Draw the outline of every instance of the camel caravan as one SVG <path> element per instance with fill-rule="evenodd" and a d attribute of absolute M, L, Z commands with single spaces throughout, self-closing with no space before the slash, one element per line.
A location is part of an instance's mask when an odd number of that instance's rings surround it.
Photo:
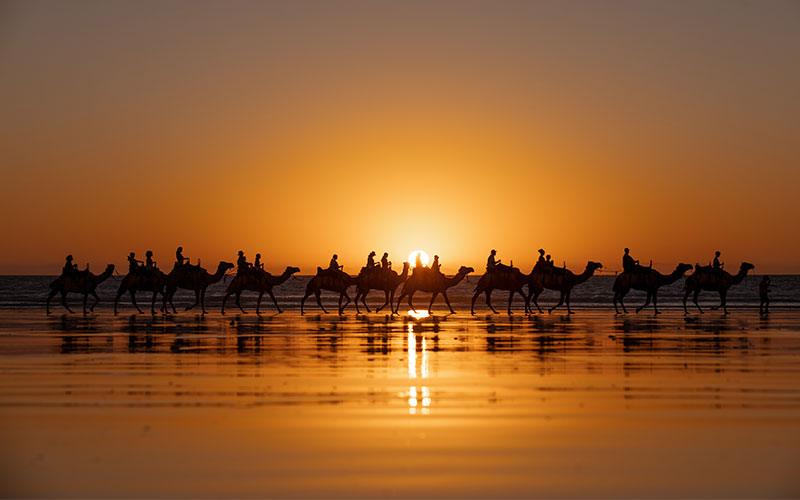
<path fill-rule="evenodd" d="M 134 252 L 129 253 L 129 271 L 121 280 L 114 302 L 114 314 L 118 313 L 119 300 L 127 293 L 137 312 L 144 313 L 135 300 L 138 291 L 151 293 L 150 310 L 155 316 L 157 298 L 161 296 L 160 312 L 177 312 L 172 299 L 178 289 L 194 291 L 195 302 L 186 307 L 187 311 L 199 305 L 202 314 L 206 314 L 205 300 L 207 288 L 225 278 L 232 269 L 236 271 L 223 296 L 221 310 L 224 315 L 227 301 L 233 294 L 235 304 L 242 313 L 247 313 L 240 301 L 242 291 L 257 292 L 256 314 L 260 314 L 262 298 L 267 293 L 279 314 L 283 312 L 272 290 L 301 271 L 298 267 L 288 266 L 282 274 L 275 276 L 265 270 L 259 253 L 252 264 L 248 262 L 243 251 L 239 251 L 236 265 L 221 260 L 213 274 L 199 265 L 193 265 L 182 253 L 183 249 L 178 247 L 172 269 L 167 274 L 160 270 L 149 250 L 144 262 L 137 259 Z M 430 266 L 423 265 L 419 253 L 413 268 L 405 261 L 400 273 L 393 269 L 386 252 L 377 264 L 374 251 L 369 254 L 366 264 L 355 277 L 347 274 L 338 262 L 338 255 L 334 254 L 327 268 L 318 267 L 316 273 L 309 281 L 300 302 L 300 314 L 305 314 L 305 301 L 313 294 L 317 305 L 324 313 L 328 313 L 321 301 L 322 291 L 338 294 L 338 312 L 341 316 L 352 301 L 358 314 L 362 313 L 359 302 L 367 312 L 371 312 L 366 300 L 370 291 L 384 292 L 384 303 L 374 311 L 379 312 L 388 306 L 392 315 L 397 314 L 404 298 L 414 313 L 413 296 L 419 292 L 429 294 L 428 314 L 440 294 L 451 313 L 456 313 L 446 292 L 475 271 L 472 267 L 462 266 L 454 276 L 447 276 L 442 272 L 437 254 Z M 540 248 L 537 262 L 527 275 L 512 265 L 503 264 L 492 249 L 487 260 L 486 271 L 479 279 L 472 295 L 470 313 L 475 315 L 475 302 L 484 294 L 486 304 L 493 313 L 498 313 L 490 301 L 493 290 L 509 291 L 507 313 L 511 316 L 514 297 L 518 294 L 523 301 L 525 314 L 534 314 L 531 302 L 538 312 L 544 313 L 537 300 L 545 289 L 559 292 L 559 301 L 547 310 L 549 314 L 564 304 L 568 314 L 572 314 L 570 299 L 573 288 L 587 281 L 603 266 L 599 262 L 588 261 L 583 271 L 578 274 L 566 268 L 556 266 L 550 255 Z M 717 251 L 712 265 L 704 266 L 679 263 L 671 273 L 664 274 L 633 259 L 626 247 L 622 260 L 623 270 L 614 281 L 612 302 L 617 314 L 628 312 L 623 300 L 630 290 L 646 291 L 645 303 L 635 309 L 637 313 L 652 304 L 655 314 L 660 314 L 658 307 L 658 290 L 683 278 L 688 271 L 695 270 L 686 278 L 683 299 L 684 314 L 689 314 L 686 302 L 690 294 L 697 309 L 704 313 L 697 300 L 701 291 L 718 292 L 721 310 L 727 315 L 727 293 L 730 287 L 743 281 L 753 265 L 743 261 L 738 272 L 733 275 L 724 270 Z M 100 299 L 94 290 L 114 273 L 114 264 L 109 264 L 103 273 L 96 275 L 87 270 L 78 270 L 69 254 L 60 276 L 51 283 L 45 309 L 49 315 L 51 299 L 57 294 L 61 294 L 61 304 L 72 314 L 66 300 L 68 293 L 82 294 L 83 298 L 83 313 L 92 312 Z M 761 299 L 760 314 L 769 314 L 769 277 L 765 276 L 759 286 Z M 349 287 L 356 287 L 352 300 L 348 292 Z M 91 305 L 87 305 L 90 294 L 94 300 Z"/>

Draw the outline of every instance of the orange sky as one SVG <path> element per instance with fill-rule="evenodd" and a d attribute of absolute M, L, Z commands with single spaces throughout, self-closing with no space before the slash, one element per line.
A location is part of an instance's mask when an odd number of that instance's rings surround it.
<path fill-rule="evenodd" d="M 800 4 L 793 2 L 179 2 L 24 2 L 0 2 L 0 231 L 0 274 L 57 274 L 67 252 L 98 270 L 110 262 L 123 266 L 127 252 L 152 249 L 161 263 L 170 266 L 177 244 L 207 265 L 235 258 L 236 250 L 264 254 L 269 270 L 296 264 L 309 274 L 337 251 L 346 270 L 357 271 L 370 250 L 389 251 L 396 264 L 415 248 L 438 254 L 447 273 L 465 264 L 481 270 L 490 248 L 528 268 L 539 246 L 578 269 L 590 258 L 618 270 L 623 246 L 630 246 L 635 257 L 668 271 L 678 262 L 708 262 L 718 248 L 730 268 L 747 259 L 759 273 L 800 273 L 800 232 L 796 230 L 800 203 Z"/>

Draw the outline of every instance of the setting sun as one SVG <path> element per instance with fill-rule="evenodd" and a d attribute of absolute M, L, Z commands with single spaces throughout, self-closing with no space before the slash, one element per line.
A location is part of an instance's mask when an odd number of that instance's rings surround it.
<path fill-rule="evenodd" d="M 409 263 L 413 268 L 416 264 L 416 260 L 419 255 L 422 266 L 427 266 L 430 260 L 428 254 L 421 250 L 416 250 L 409 253 L 408 260 Z"/>

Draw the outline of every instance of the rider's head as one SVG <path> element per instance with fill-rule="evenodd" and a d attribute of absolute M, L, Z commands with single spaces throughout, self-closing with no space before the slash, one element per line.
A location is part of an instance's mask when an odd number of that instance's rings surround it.
<path fill-rule="evenodd" d="M 438 255 L 434 255 L 434 259 L 438 259 L 440 257 Z"/>
<path fill-rule="evenodd" d="M 134 252 L 130 252 L 129 256 L 132 258 L 135 257 L 135 253 Z"/>
<path fill-rule="evenodd" d="M 376 252 L 375 251 L 371 251 L 369 255 L 370 256 L 375 256 L 376 254 Z"/>
<path fill-rule="evenodd" d="M 384 252 L 383 257 L 388 257 L 388 252 Z"/>
<path fill-rule="evenodd" d="M 496 250 L 494 249 L 491 250 L 491 255 L 495 255 L 496 254 Z"/>
<path fill-rule="evenodd" d="M 259 258 L 260 260 L 261 255 L 262 254 L 258 253 L 256 254 L 256 258 Z"/>
<path fill-rule="evenodd" d="M 336 254 L 334 254 L 333 257 L 334 260 L 338 259 L 338 255 Z"/>
<path fill-rule="evenodd" d="M 551 255 L 549 254 L 546 255 L 546 260 L 549 260 L 547 261 L 551 260 Z"/>
<path fill-rule="evenodd" d="M 244 252 L 240 250 L 239 252 L 238 250 L 238 256 L 240 256 L 240 257 L 244 255 Z"/>
<path fill-rule="evenodd" d="M 151 257 L 153 254 L 153 252 L 149 250 L 147 251 L 146 252 L 146 256 Z"/>
<path fill-rule="evenodd" d="M 720 251 L 716 251 L 715 254 L 716 257 L 718 257 L 722 254 L 721 253 Z"/>
<path fill-rule="evenodd" d="M 179 246 L 177 249 L 178 252 L 182 252 L 183 249 L 182 246 Z"/>
<path fill-rule="evenodd" d="M 625 254 L 628 254 L 629 252 L 629 248 L 625 248 L 624 251 Z"/>
<path fill-rule="evenodd" d="M 544 255 L 545 254 L 545 250 L 540 248 L 538 251 L 538 252 L 540 255 Z"/>
<path fill-rule="evenodd" d="M 73 256 L 70 254 L 71 255 L 67 255 L 66 258 L 67 261 L 71 261 L 73 260 Z"/>

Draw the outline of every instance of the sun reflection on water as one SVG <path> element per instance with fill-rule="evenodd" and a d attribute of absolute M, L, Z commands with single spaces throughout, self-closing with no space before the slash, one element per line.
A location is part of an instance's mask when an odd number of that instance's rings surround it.
<path fill-rule="evenodd" d="M 408 373 L 410 379 L 423 379 L 423 383 L 429 376 L 427 343 L 424 336 L 417 337 L 414 332 L 414 324 L 408 324 Z M 419 384 L 415 384 L 409 387 L 408 396 L 409 414 L 414 415 L 418 414 L 429 415 L 432 400 L 430 388 L 426 385 Z"/>

